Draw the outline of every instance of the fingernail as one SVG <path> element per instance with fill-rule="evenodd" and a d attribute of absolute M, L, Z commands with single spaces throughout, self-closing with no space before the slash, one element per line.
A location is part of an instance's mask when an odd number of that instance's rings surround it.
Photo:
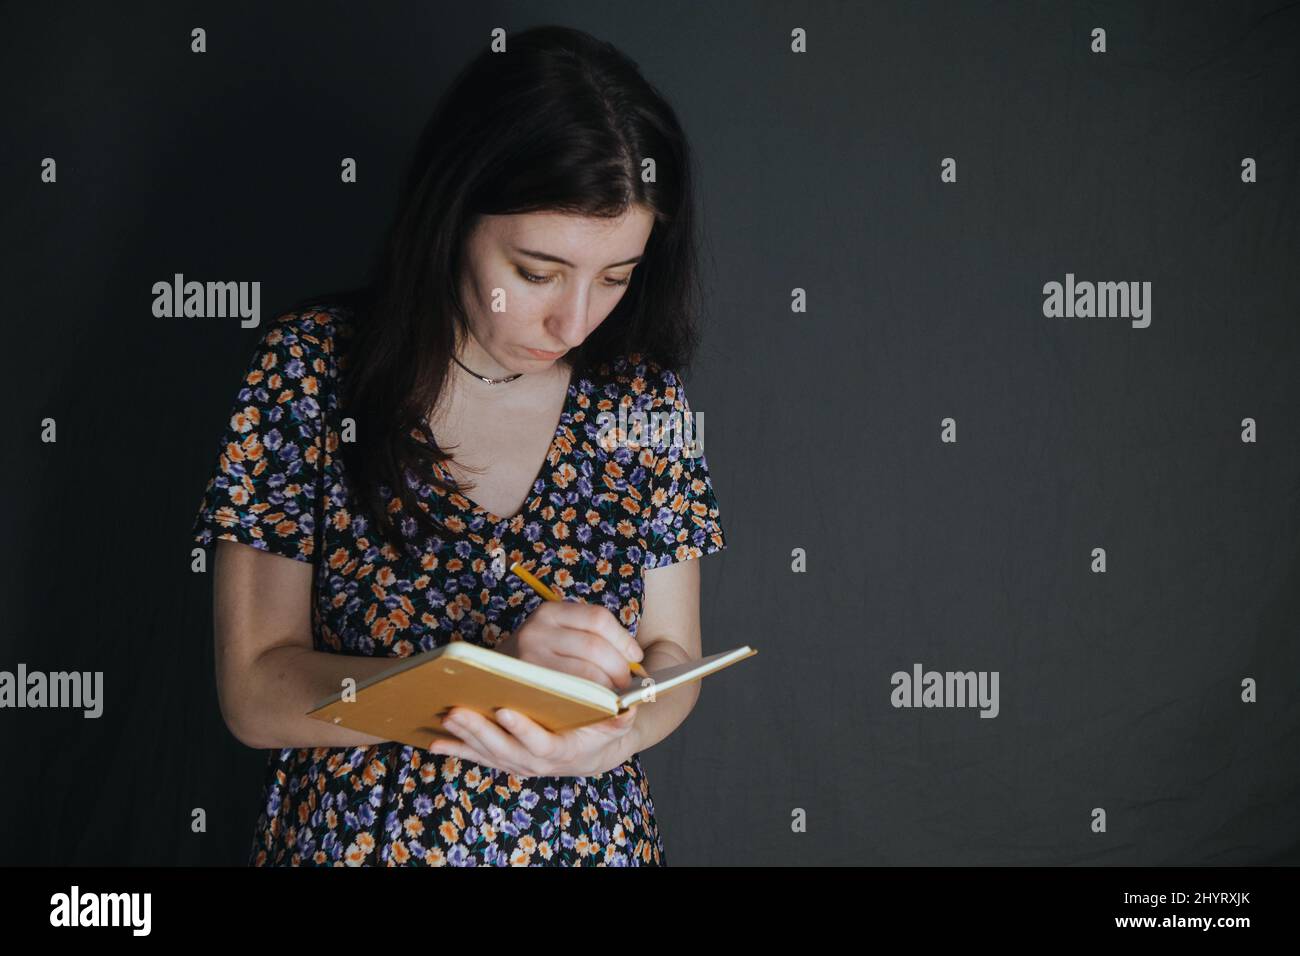
<path fill-rule="evenodd" d="M 498 719 L 506 724 L 510 724 L 514 722 L 515 716 L 512 712 L 503 709 L 497 711 Z"/>

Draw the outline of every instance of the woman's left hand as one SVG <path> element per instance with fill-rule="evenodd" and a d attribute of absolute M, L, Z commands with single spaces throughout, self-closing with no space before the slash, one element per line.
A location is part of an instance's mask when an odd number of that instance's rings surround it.
<path fill-rule="evenodd" d="M 468 708 L 453 708 L 443 722 L 445 729 L 461 738 L 436 737 L 427 750 L 453 755 L 490 768 L 496 768 L 524 777 L 547 776 L 595 776 L 617 767 L 631 756 L 627 734 L 633 729 L 638 704 L 619 716 L 559 733 L 552 733 L 523 714 L 503 709 L 496 709 L 494 721 Z"/>

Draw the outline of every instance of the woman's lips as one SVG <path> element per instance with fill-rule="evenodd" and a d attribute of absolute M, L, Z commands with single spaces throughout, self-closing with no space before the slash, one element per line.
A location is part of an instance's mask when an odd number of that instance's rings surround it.
<path fill-rule="evenodd" d="M 558 352 L 548 352 L 536 349 L 526 348 L 526 350 L 536 358 L 549 360 L 559 358 L 566 353 L 562 351 Z"/>

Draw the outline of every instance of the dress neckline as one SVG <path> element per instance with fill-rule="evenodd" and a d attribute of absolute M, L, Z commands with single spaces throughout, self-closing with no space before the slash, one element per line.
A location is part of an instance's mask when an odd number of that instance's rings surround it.
<path fill-rule="evenodd" d="M 568 430 L 568 417 L 576 397 L 577 369 L 572 368 L 565 391 L 565 400 L 559 414 L 558 421 L 542 461 L 529 485 L 523 504 L 517 512 L 509 516 L 498 516 L 470 498 L 465 493 L 458 490 L 447 492 L 447 499 L 462 509 L 483 517 L 494 526 L 503 523 L 511 523 L 530 512 L 538 495 L 535 489 L 540 479 L 544 484 L 549 470 L 553 467 L 551 460 L 560 450 L 561 442 Z M 435 462 L 434 467 L 443 478 L 456 485 L 455 479 L 440 462 Z M 453 498 L 458 498 L 466 504 L 462 506 Z"/>

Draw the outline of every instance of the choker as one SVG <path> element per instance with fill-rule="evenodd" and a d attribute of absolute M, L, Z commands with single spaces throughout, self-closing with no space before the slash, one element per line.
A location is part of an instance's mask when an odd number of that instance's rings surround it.
<path fill-rule="evenodd" d="M 518 373 L 502 378 L 494 379 L 472 371 L 453 355 L 453 360 L 461 367 L 470 374 L 487 384 L 492 385 L 501 384 L 513 381 L 520 377 L 525 373 Z"/>

